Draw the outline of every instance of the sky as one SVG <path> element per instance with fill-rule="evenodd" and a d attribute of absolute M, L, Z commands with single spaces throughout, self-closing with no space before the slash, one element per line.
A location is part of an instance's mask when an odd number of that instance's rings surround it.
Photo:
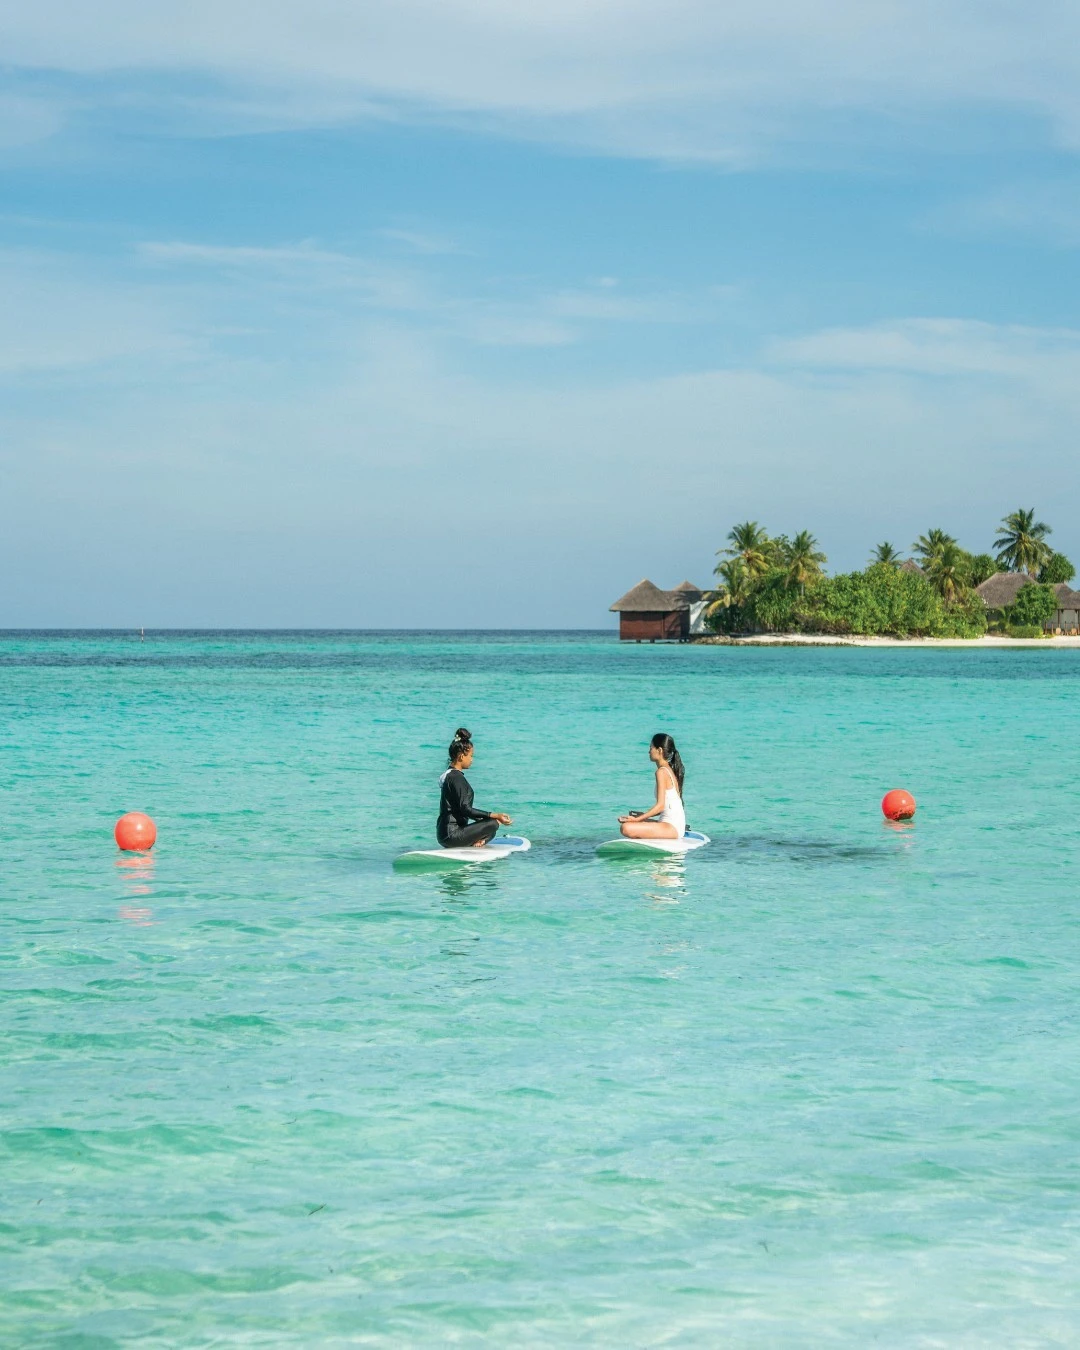
<path fill-rule="evenodd" d="M 728 0 L 396 0 L 393 5 L 341 0 L 40 0 L 0 6 L 0 627 L 613 627 L 609 604 L 640 579 L 706 584 L 731 524 L 753 518 L 774 532 L 813 531 L 835 571 L 860 567 L 882 539 L 903 547 L 935 525 L 983 552 L 1006 512 L 1030 505 L 1054 528 L 1051 544 L 1080 562 L 1077 455 L 1080 438 L 1080 7 L 1062 0 L 835 0 Z"/>

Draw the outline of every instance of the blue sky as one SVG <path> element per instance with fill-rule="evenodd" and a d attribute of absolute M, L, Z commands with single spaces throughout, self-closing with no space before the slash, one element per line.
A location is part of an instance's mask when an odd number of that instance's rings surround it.
<path fill-rule="evenodd" d="M 143 4 L 46 0 L 4 18 L 5 84 L 0 101 L 0 496 L 0 626 L 608 626 L 608 603 L 639 578 L 705 581 L 730 523 L 752 517 L 779 531 L 814 530 L 835 568 L 857 567 L 882 538 L 903 545 L 936 524 L 983 550 L 1005 511 L 1031 504 L 1054 526 L 1053 544 L 1080 561 L 1076 460 L 1080 417 L 1080 328 L 1076 255 L 1080 240 L 1080 11 L 1063 5 L 879 4 L 742 4 L 456 0 L 402 0 L 390 9 L 335 0 Z"/>

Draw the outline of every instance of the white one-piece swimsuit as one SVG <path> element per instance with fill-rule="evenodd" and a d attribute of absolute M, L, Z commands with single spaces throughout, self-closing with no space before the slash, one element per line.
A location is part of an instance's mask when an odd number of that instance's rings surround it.
<path fill-rule="evenodd" d="M 685 810 L 677 787 L 669 786 L 665 792 L 665 799 L 664 809 L 659 818 L 660 821 L 673 825 L 676 830 L 676 837 L 681 839 L 686 832 L 686 821 Z"/>

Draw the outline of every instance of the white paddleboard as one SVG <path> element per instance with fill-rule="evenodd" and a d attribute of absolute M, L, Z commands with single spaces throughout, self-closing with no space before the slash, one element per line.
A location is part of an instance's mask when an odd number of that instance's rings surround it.
<path fill-rule="evenodd" d="M 406 866 L 457 865 L 482 863 L 528 851 L 531 847 L 530 841 L 522 837 L 510 836 L 497 836 L 484 847 L 444 848 L 410 851 L 395 859 L 395 866 Z"/>
<path fill-rule="evenodd" d="M 597 847 L 597 852 L 606 856 L 626 856 L 646 853 L 683 854 L 702 847 L 711 842 L 710 838 L 702 832 L 687 830 L 681 838 L 632 839 L 622 836 L 602 843 Z"/>

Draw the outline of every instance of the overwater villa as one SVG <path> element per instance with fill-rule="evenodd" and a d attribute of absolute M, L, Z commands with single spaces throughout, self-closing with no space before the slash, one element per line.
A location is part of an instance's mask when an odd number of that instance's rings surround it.
<path fill-rule="evenodd" d="M 648 579 L 643 580 L 610 606 L 610 610 L 620 615 L 620 640 L 637 641 L 685 641 L 691 636 L 708 632 L 703 620 L 706 603 L 703 590 L 686 579 L 671 590 L 662 590 Z"/>

